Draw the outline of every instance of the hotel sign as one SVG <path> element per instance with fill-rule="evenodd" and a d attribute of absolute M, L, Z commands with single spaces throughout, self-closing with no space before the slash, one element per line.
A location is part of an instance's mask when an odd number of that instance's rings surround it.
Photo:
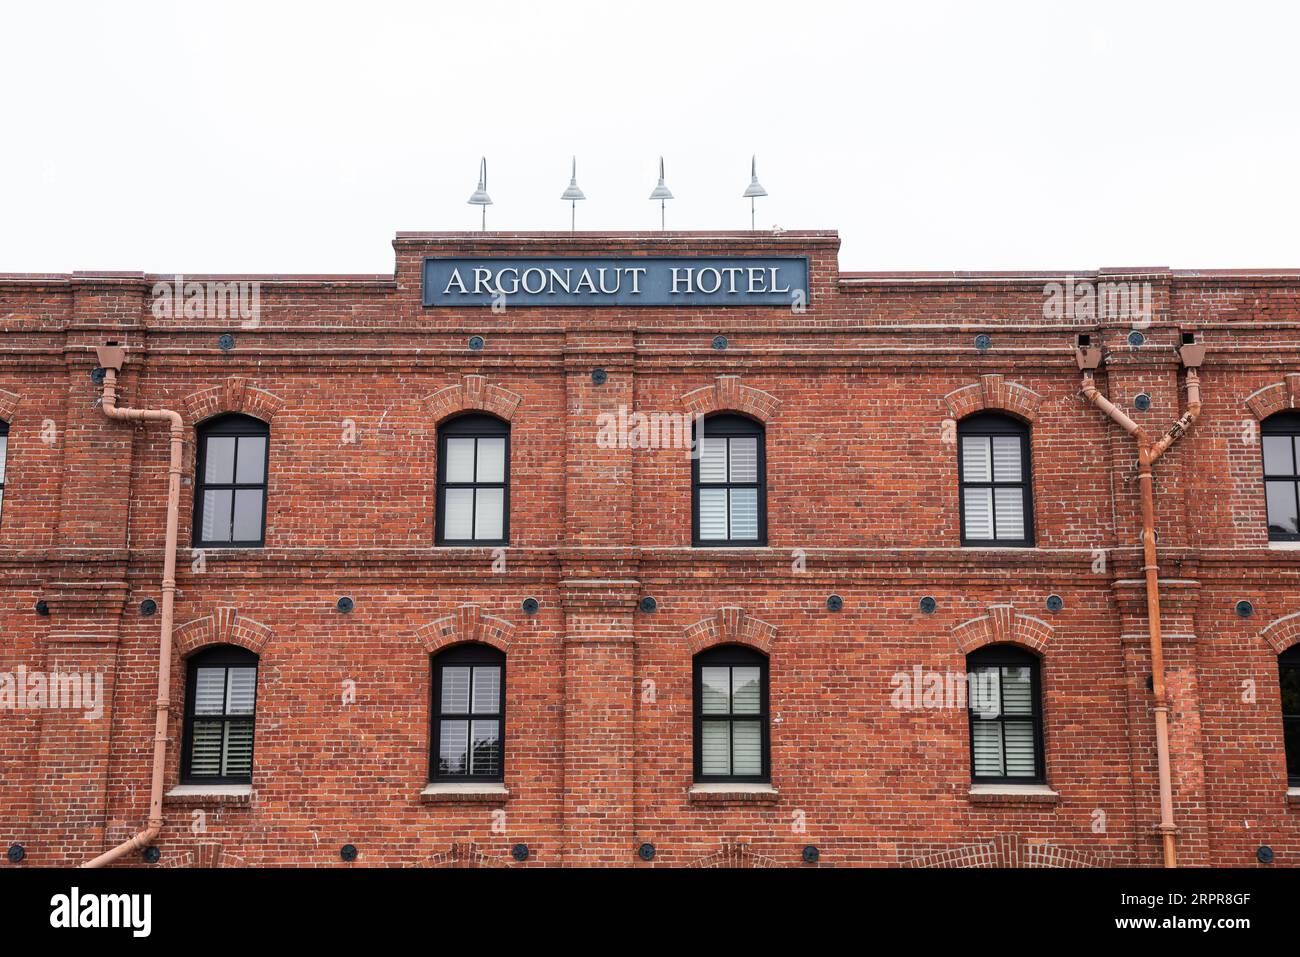
<path fill-rule="evenodd" d="M 425 258 L 423 272 L 423 303 L 425 307 L 490 305 L 571 307 L 576 306 L 778 306 L 805 305 L 808 300 L 808 260 L 804 257 L 631 257 L 609 258 L 585 257 Z"/>

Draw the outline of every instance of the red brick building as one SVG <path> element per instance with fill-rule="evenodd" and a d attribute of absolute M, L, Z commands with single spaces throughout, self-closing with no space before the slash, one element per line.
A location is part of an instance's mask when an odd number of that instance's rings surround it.
<path fill-rule="evenodd" d="M 11 699 L 0 713 L 0 844 L 22 846 L 23 866 L 81 863 L 144 828 L 149 798 L 168 470 L 167 429 L 112 421 L 102 412 L 96 345 L 124 344 L 119 406 L 179 411 L 185 425 L 179 566 L 159 865 L 339 865 L 346 844 L 361 865 L 489 864 L 521 866 L 619 865 L 658 866 L 758 864 L 844 866 L 1159 864 L 1160 815 L 1136 451 L 1127 434 L 1080 398 L 1079 335 L 1104 349 L 1099 388 L 1156 436 L 1183 413 L 1188 376 L 1175 347 L 1203 342 L 1202 417 L 1154 467 L 1174 823 L 1180 864 L 1253 865 L 1265 845 L 1283 866 L 1300 861 L 1300 789 L 1288 790 L 1285 692 L 1300 635 L 1300 556 L 1285 495 L 1295 495 L 1294 409 L 1300 406 L 1300 272 L 1128 270 L 1081 274 L 841 273 L 835 233 L 399 234 L 394 275 L 241 277 L 257 295 L 255 314 L 189 303 L 171 275 L 0 275 L 0 418 L 8 425 L 0 535 L 0 667 Z M 807 286 L 777 304 L 778 275 L 732 273 L 769 296 L 688 304 L 426 304 L 425 259 L 660 258 L 807 261 Z M 102 677 L 102 714 L 33 699 L 33 673 Z M 637 434 L 635 412 L 705 431 L 699 458 Z M 968 666 L 993 682 L 962 698 Z M 184 277 L 208 290 L 232 277 Z"/>

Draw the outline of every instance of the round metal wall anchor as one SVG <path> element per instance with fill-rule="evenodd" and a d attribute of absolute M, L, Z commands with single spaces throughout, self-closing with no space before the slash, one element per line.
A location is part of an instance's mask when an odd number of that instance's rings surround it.
<path fill-rule="evenodd" d="M 1152 402 L 1151 396 L 1146 393 L 1139 393 L 1133 400 L 1134 407 L 1137 411 L 1146 412 L 1151 408 Z"/>
<path fill-rule="evenodd" d="M 608 381 L 608 374 L 606 370 L 598 368 L 592 371 L 591 376 L 593 383 L 598 386 L 603 385 Z"/>
<path fill-rule="evenodd" d="M 727 349 L 729 344 L 728 338 L 722 335 L 718 335 L 712 338 L 712 348 L 719 351 Z"/>
<path fill-rule="evenodd" d="M 645 613 L 653 613 L 657 608 L 657 600 L 650 596 L 646 596 L 640 599 L 639 606 L 640 610 Z"/>
<path fill-rule="evenodd" d="M 1129 333 L 1128 338 L 1128 343 L 1130 346 L 1135 348 L 1140 347 L 1146 342 L 1145 337 L 1142 332 L 1134 330 Z"/>
<path fill-rule="evenodd" d="M 527 845 L 523 843 L 516 843 L 511 850 L 511 855 L 514 860 L 521 863 L 527 861 L 530 855 L 530 851 Z"/>
<path fill-rule="evenodd" d="M 802 860 L 806 863 L 816 863 L 819 859 L 820 853 L 818 848 L 813 845 L 807 845 L 802 850 Z"/>
<path fill-rule="evenodd" d="M 925 596 L 920 599 L 919 606 L 921 611 L 926 614 L 933 614 L 937 608 L 937 603 L 936 599 L 930 596 Z"/>
<path fill-rule="evenodd" d="M 974 342 L 975 348 L 981 352 L 985 352 L 990 349 L 992 344 L 990 335 L 984 334 L 980 334 L 975 337 Z"/>
<path fill-rule="evenodd" d="M 227 333 L 220 336 L 217 343 L 222 352 L 229 352 L 233 350 L 235 346 L 235 340 L 233 335 Z"/>
<path fill-rule="evenodd" d="M 1235 610 L 1237 615 L 1242 618 L 1250 618 L 1254 613 L 1254 606 L 1249 600 L 1240 600 L 1235 605 Z"/>
<path fill-rule="evenodd" d="M 535 615 L 539 609 L 539 603 L 537 599 L 530 597 L 524 599 L 521 606 L 523 611 L 529 615 Z"/>
<path fill-rule="evenodd" d="M 640 859 L 647 862 L 654 860 L 656 853 L 655 845 L 647 842 L 640 845 L 637 852 Z"/>
<path fill-rule="evenodd" d="M 151 845 L 143 849 L 142 854 L 143 858 L 147 863 L 152 864 L 157 863 L 161 857 L 161 852 L 158 847 Z"/>
<path fill-rule="evenodd" d="M 1064 602 L 1061 596 L 1053 594 L 1047 597 L 1046 602 L 1047 609 L 1052 612 L 1058 612 L 1063 609 Z"/>
<path fill-rule="evenodd" d="M 343 861 L 348 862 L 356 861 L 358 854 L 358 850 L 356 846 L 352 844 L 344 844 L 340 850 L 340 856 Z"/>
<path fill-rule="evenodd" d="M 1257 849 L 1256 856 L 1257 860 L 1263 864 L 1269 864 L 1273 862 L 1275 857 L 1273 849 L 1267 845 L 1262 845 Z"/>
<path fill-rule="evenodd" d="M 154 615 L 158 609 L 157 603 L 154 599 L 148 598 L 140 602 L 139 611 L 142 616 L 147 617 Z"/>
<path fill-rule="evenodd" d="M 483 337 L 478 335 L 476 335 L 469 338 L 468 343 L 469 349 L 473 351 L 482 351 L 485 347 L 485 341 Z"/>
<path fill-rule="evenodd" d="M 826 606 L 829 611 L 834 612 L 842 611 L 843 605 L 843 600 L 841 596 L 833 594 L 826 598 Z"/>
<path fill-rule="evenodd" d="M 91 370 L 90 377 L 94 384 L 99 385 L 103 383 L 106 377 L 106 369 L 103 367 L 96 367 Z"/>
<path fill-rule="evenodd" d="M 355 606 L 354 600 L 351 597 L 343 596 L 337 599 L 336 606 L 339 612 L 346 614 L 351 612 Z"/>
<path fill-rule="evenodd" d="M 26 853 L 24 846 L 14 842 L 7 850 L 7 858 L 10 863 L 16 864 L 21 862 L 25 859 Z"/>
<path fill-rule="evenodd" d="M 37 614 L 43 617 L 48 616 L 50 613 L 49 607 L 46 601 L 42 599 L 43 600 L 38 600 L 34 607 Z"/>

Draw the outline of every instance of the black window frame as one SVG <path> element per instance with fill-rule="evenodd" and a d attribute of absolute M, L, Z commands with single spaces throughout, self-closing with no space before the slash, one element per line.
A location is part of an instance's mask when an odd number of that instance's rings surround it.
<path fill-rule="evenodd" d="M 435 544 L 439 546 L 462 547 L 487 547 L 509 545 L 510 532 L 511 426 L 508 421 L 486 413 L 472 412 L 456 416 L 441 423 L 437 430 L 437 453 L 435 531 Z M 448 489 L 503 489 L 502 537 L 496 539 L 448 539 L 445 534 L 446 494 Z M 449 438 L 504 438 L 504 469 L 502 482 L 448 482 L 446 478 L 447 444 Z M 475 472 L 476 476 L 478 443 L 475 442 Z M 471 535 L 474 528 L 474 516 L 471 512 Z M 476 510 L 477 498 L 475 494 L 474 498 Z"/>
<path fill-rule="evenodd" d="M 6 421 L 0 419 L 0 436 L 6 439 L 3 457 L 0 457 L 0 489 L 0 522 L 3 522 L 4 502 L 4 495 L 6 487 L 8 470 L 8 437 L 10 433 L 10 424 Z"/>
<path fill-rule="evenodd" d="M 1300 687 L 1300 644 L 1296 644 L 1282 652 L 1278 657 L 1280 706 L 1282 710 L 1284 759 L 1286 763 L 1288 787 L 1293 788 L 1300 787 L 1300 708 L 1294 713 L 1288 713 L 1285 709 L 1285 699 L 1282 695 L 1287 672 L 1292 672 L 1296 683 Z M 1287 728 L 1295 728 L 1295 749 L 1287 749 Z"/>
<path fill-rule="evenodd" d="M 266 519 L 269 497 L 269 470 L 270 432 L 269 423 L 246 414 L 233 412 L 219 415 L 200 423 L 196 429 L 196 455 L 194 485 L 192 546 L 196 548 L 265 548 L 266 530 Z M 259 489 L 262 493 L 262 509 L 259 537 L 255 540 L 207 540 L 202 537 L 203 514 L 207 490 L 232 490 L 231 516 L 233 536 L 235 490 Z M 213 437 L 236 437 L 235 457 L 232 468 L 232 481 L 228 483 L 216 482 L 210 483 L 205 480 L 208 440 Z M 261 483 L 241 483 L 234 481 L 238 474 L 238 441 L 239 437 L 261 437 L 265 439 L 264 446 L 263 479 Z"/>
<path fill-rule="evenodd" d="M 1034 507 L 1031 430 L 1029 423 L 1003 412 L 987 411 L 975 413 L 959 421 L 957 429 L 957 461 L 959 496 L 960 539 L 962 547 L 992 547 L 1035 548 L 1036 535 Z M 967 536 L 965 500 L 967 488 L 1018 488 L 1022 489 L 1024 536 L 1019 539 L 972 539 Z M 1011 482 L 993 480 L 992 445 L 990 440 L 990 482 L 967 481 L 965 477 L 964 460 L 965 439 L 969 436 L 985 437 L 1004 436 L 1017 436 L 1021 443 L 1021 477 L 1019 481 Z M 993 529 L 996 536 L 996 490 L 993 495 Z"/>
<path fill-rule="evenodd" d="M 693 782 L 699 784 L 726 783 L 771 784 L 770 657 L 757 650 L 743 645 L 725 644 L 707 648 L 692 657 L 693 695 L 692 713 L 693 723 Z M 761 773 L 757 775 L 720 775 L 703 773 L 703 726 L 706 721 L 731 723 L 738 720 L 747 721 L 759 720 L 761 727 Z M 729 668 L 758 666 L 760 670 L 760 712 L 756 715 L 748 713 L 704 716 L 703 711 L 703 689 L 702 672 L 705 667 L 725 667 Z"/>
<path fill-rule="evenodd" d="M 506 709 L 507 655 L 499 649 L 486 643 L 466 642 L 443 649 L 430 656 L 431 680 L 431 710 L 429 759 L 429 782 L 434 783 L 504 783 L 507 764 L 507 714 Z M 474 773 L 456 774 L 441 773 L 439 767 L 439 753 L 442 721 L 447 720 L 471 722 L 467 739 L 467 749 L 472 743 L 472 721 L 494 719 L 498 722 L 500 752 L 497 772 L 491 775 Z M 473 674 L 471 670 L 469 713 L 442 712 L 442 670 L 447 667 L 496 667 L 500 668 L 497 713 L 473 713 Z"/>
<path fill-rule="evenodd" d="M 766 547 L 768 543 L 766 461 L 766 425 L 760 421 L 735 412 L 718 412 L 707 415 L 702 421 L 698 419 L 692 424 L 693 448 L 695 453 L 692 457 L 692 547 L 703 548 Z M 756 489 L 757 495 L 758 537 L 754 539 L 734 539 L 730 537 L 730 493 L 727 507 L 728 539 L 704 539 L 700 538 L 700 497 L 702 488 L 715 489 Z M 702 484 L 700 480 L 700 462 L 702 453 L 701 436 L 697 431 L 702 424 L 704 437 L 757 437 L 756 482 L 731 482 L 730 477 L 730 442 L 728 446 L 727 482 Z"/>
<path fill-rule="evenodd" d="M 1291 542 L 1300 541 L 1300 529 L 1295 533 L 1275 532 L 1268 520 L 1268 498 L 1267 491 L 1269 482 L 1288 481 L 1292 483 L 1297 506 L 1297 515 L 1300 516 L 1300 463 L 1296 448 L 1296 439 L 1300 437 L 1300 412 L 1292 411 L 1283 411 L 1270 416 L 1261 422 L 1260 458 L 1262 479 L 1264 491 L 1265 519 L 1269 542 Z M 1292 466 L 1292 474 L 1271 474 L 1267 472 L 1264 450 L 1264 440 L 1265 436 L 1286 436 L 1291 438 Z"/>
<path fill-rule="evenodd" d="M 180 782 L 184 784 L 210 784 L 214 785 L 251 784 L 256 760 L 256 721 L 260 690 L 260 655 L 239 646 L 223 644 L 207 647 L 190 656 L 186 662 L 186 680 L 185 707 L 183 719 Z M 253 744 L 250 754 L 250 771 L 248 775 L 196 775 L 192 773 L 192 755 L 198 669 L 206 667 L 251 667 L 255 670 L 253 711 L 251 716 L 230 716 L 224 712 L 221 716 L 203 715 L 201 720 L 247 723 L 253 727 Z"/>
<path fill-rule="evenodd" d="M 966 656 L 967 681 L 967 706 L 970 773 L 971 784 L 1020 785 L 1042 785 L 1047 783 L 1044 732 L 1042 676 L 1042 658 L 1027 649 L 1007 644 L 990 644 L 974 650 Z M 974 711 L 970 677 L 977 669 L 986 668 L 1029 667 L 1031 672 L 1032 720 L 1033 730 L 1035 770 L 1034 776 L 976 775 L 974 726 L 976 722 L 997 721 L 1004 726 L 1007 720 L 1022 723 L 1027 719 L 1017 716 L 1007 719 L 1001 696 L 1002 683 L 999 679 L 999 716 L 995 718 L 977 718 Z M 1005 757 L 1005 735 L 1003 741 L 1003 753 Z"/>

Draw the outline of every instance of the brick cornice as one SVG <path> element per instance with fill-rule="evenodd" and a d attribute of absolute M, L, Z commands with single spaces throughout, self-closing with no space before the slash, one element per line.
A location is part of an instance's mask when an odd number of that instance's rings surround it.
<path fill-rule="evenodd" d="M 17 408 L 22 399 L 21 395 L 1 389 L 0 390 L 0 420 L 11 423 Z"/>
<path fill-rule="evenodd" d="M 1300 373 L 1287 373 L 1282 381 L 1259 389 L 1246 398 L 1245 403 L 1255 417 L 1261 421 L 1278 412 L 1300 408 Z"/>
<path fill-rule="evenodd" d="M 512 622 L 484 614 L 478 605 L 464 604 L 451 613 L 417 629 L 416 636 L 427 653 L 432 654 L 451 645 L 466 642 L 476 642 L 490 645 L 508 654 L 515 627 Z"/>
<path fill-rule="evenodd" d="M 778 631 L 774 625 L 748 615 L 742 608 L 729 606 L 720 608 L 712 615 L 693 624 L 687 628 L 685 634 L 689 651 L 693 655 L 713 645 L 731 643 L 747 645 L 770 655 Z"/>
<path fill-rule="evenodd" d="M 437 423 L 458 412 L 473 410 L 484 411 L 510 422 L 522 399 L 521 396 L 498 385 L 488 383 L 482 375 L 464 375 L 459 382 L 445 387 L 425 397 L 423 401 L 429 415 Z"/>
<path fill-rule="evenodd" d="M 965 655 L 985 645 L 997 643 L 1009 643 L 1023 646 L 1042 654 L 1046 652 L 1047 645 L 1055 630 L 1046 621 L 1030 616 L 1016 613 L 1011 604 L 996 604 L 990 606 L 987 614 L 956 625 L 951 630 L 960 652 Z"/>
<path fill-rule="evenodd" d="M 1300 641 L 1300 612 L 1296 612 L 1273 621 L 1260 632 L 1260 636 L 1272 649 L 1275 653 L 1280 654 Z"/>
<path fill-rule="evenodd" d="M 952 418 L 959 420 L 981 410 L 993 410 L 1011 412 L 1032 423 L 1037 419 L 1042 401 L 1040 394 L 1018 383 L 1006 381 L 1004 376 L 999 374 L 985 374 L 976 382 L 953 391 L 944 396 L 943 401 Z"/>
<path fill-rule="evenodd" d="M 681 400 L 686 412 L 693 414 L 707 414 L 718 411 L 734 411 L 747 414 L 764 422 L 770 421 L 781 401 L 767 392 L 742 384 L 736 375 L 721 375 L 716 378 L 713 384 L 692 391 L 684 395 Z"/>
<path fill-rule="evenodd" d="M 230 377 L 217 385 L 188 395 L 181 401 L 188 420 L 192 425 L 203 421 L 215 415 L 230 412 L 242 412 L 269 423 L 284 404 L 284 400 L 265 390 L 252 386 L 245 377 Z"/>
<path fill-rule="evenodd" d="M 184 658 L 210 645 L 219 644 L 229 644 L 241 647 L 260 655 L 273 634 L 271 627 L 241 615 L 235 607 L 218 607 L 212 614 L 186 622 L 175 630 L 173 638 L 174 646 L 178 656 Z"/>

